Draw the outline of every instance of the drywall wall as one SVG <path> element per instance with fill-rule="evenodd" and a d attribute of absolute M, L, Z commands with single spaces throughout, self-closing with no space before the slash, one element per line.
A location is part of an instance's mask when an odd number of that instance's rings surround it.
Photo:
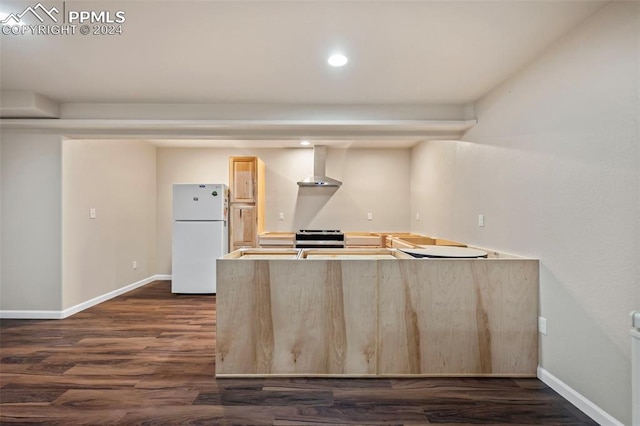
<path fill-rule="evenodd" d="M 91 299 L 119 289 L 155 274 L 156 263 L 156 147 L 143 141 L 127 140 L 64 140 L 63 145 L 63 182 L 62 201 L 63 217 L 62 224 L 63 246 L 62 265 L 63 286 L 62 291 L 63 309 L 67 309 Z M 90 209 L 95 209 L 95 218 L 90 218 Z M 133 270 L 133 261 L 138 263 Z"/>
<path fill-rule="evenodd" d="M 541 336 L 541 366 L 624 424 L 631 424 L 629 311 L 639 308 L 640 276 L 640 215 L 639 60 L 640 2 L 616 2 L 610 4 L 549 49 L 540 58 L 476 103 L 477 125 L 458 142 L 425 142 L 412 149 L 412 212 L 420 211 L 421 221 L 412 220 L 412 230 L 464 241 L 472 244 L 540 258 L 540 314 L 547 318 L 548 336 Z M 478 227 L 478 214 L 485 214 L 485 227 Z"/>
<path fill-rule="evenodd" d="M 0 256 L 2 263 L 0 282 L 1 303 L 0 309 L 4 311 L 58 311 L 61 307 L 61 166 L 62 144 L 60 135 L 20 133 L 2 131 L 0 140 L 2 156 L 0 161 L 1 187 L 0 195 L 1 199 Z"/>
<path fill-rule="evenodd" d="M 228 156 L 258 155 L 265 163 L 266 173 L 266 208 L 265 229 L 271 231 L 293 231 L 303 228 L 338 229 L 353 231 L 406 231 L 409 226 L 409 179 L 410 151 L 406 149 L 327 149 L 326 172 L 331 177 L 343 181 L 343 185 L 337 190 L 330 188 L 299 188 L 296 182 L 313 174 L 313 154 L 311 149 L 202 149 L 158 148 L 158 274 L 169 274 L 171 266 L 171 215 L 172 183 L 228 182 Z M 373 221 L 366 220 L 369 212 L 373 213 Z M 284 213 L 284 220 L 278 220 L 278 212 Z"/>
<path fill-rule="evenodd" d="M 2 195 L 1 197 L 2 191 L 2 172 L 1 174 L 2 168 L 2 139 L 0 139 L 0 294 L 2 290 L 2 244 L 3 246 L 2 239 Z M 1 300 L 0 302 L 0 310 L 2 309 Z M 0 133 L 0 138 L 4 137 Z"/>

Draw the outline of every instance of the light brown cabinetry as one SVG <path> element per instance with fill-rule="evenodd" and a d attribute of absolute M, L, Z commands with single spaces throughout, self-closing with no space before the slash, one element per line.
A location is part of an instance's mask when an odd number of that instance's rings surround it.
<path fill-rule="evenodd" d="M 353 232 L 345 232 L 345 246 L 348 248 L 377 248 L 382 246 L 382 238 L 380 234 L 375 233 Z"/>
<path fill-rule="evenodd" d="M 398 237 L 401 238 L 412 236 L 418 236 L 420 235 L 411 233 L 403 232 L 382 232 L 380 233 L 382 240 L 381 245 L 383 246 L 381 247 L 392 248 L 393 245 L 392 242 L 393 239 Z"/>
<path fill-rule="evenodd" d="M 242 203 L 256 203 L 257 158 L 255 157 L 230 157 L 230 202 L 233 203 L 237 202 Z"/>
<path fill-rule="evenodd" d="M 538 363 L 538 343 L 537 322 L 539 267 L 537 260 L 518 258 L 456 259 L 415 259 L 397 251 L 381 249 L 303 250 L 297 258 L 292 250 L 258 249 L 251 252 L 236 252 L 217 260 L 216 376 L 376 376 L 380 377 L 461 376 L 535 377 Z"/>
<path fill-rule="evenodd" d="M 258 236 L 264 229 L 265 172 L 264 162 L 256 157 L 229 157 L 230 214 L 230 242 L 229 247 L 232 251 L 240 248 L 257 246 Z"/>
<path fill-rule="evenodd" d="M 399 239 L 394 238 L 390 239 L 392 249 L 393 248 L 401 249 L 404 248 L 415 248 L 415 244 L 410 243 L 400 239 Z"/>
<path fill-rule="evenodd" d="M 415 236 L 408 237 L 404 237 L 396 238 L 398 237 L 391 238 L 392 246 L 394 248 L 413 248 L 420 245 L 435 245 L 436 241 L 435 239 L 429 237 Z"/>
<path fill-rule="evenodd" d="M 256 247 L 256 212 L 255 205 L 249 204 L 232 204 L 230 209 L 231 231 L 231 235 L 233 235 L 232 244 L 234 250 L 243 247 Z"/>
<path fill-rule="evenodd" d="M 466 244 L 461 243 L 449 240 L 428 237 L 414 234 L 411 234 L 406 236 L 387 236 L 386 241 L 386 247 L 396 248 L 400 249 L 407 248 L 418 248 L 422 246 L 429 246 L 433 245 L 444 246 L 451 246 L 466 247 Z"/>
<path fill-rule="evenodd" d="M 277 232 L 264 232 L 259 234 L 258 239 L 258 243 L 259 247 L 264 248 L 294 248 L 295 244 L 295 233 Z"/>

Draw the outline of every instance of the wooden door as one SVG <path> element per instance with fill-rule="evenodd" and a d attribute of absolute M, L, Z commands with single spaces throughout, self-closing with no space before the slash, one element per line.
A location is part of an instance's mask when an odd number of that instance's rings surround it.
<path fill-rule="evenodd" d="M 256 194 L 255 190 L 256 180 L 256 161 L 255 157 L 235 157 L 230 159 L 230 183 L 231 187 L 230 202 L 252 203 L 256 203 Z"/>
<path fill-rule="evenodd" d="M 231 249 L 234 250 L 245 247 L 256 247 L 256 240 L 257 236 L 256 229 L 256 210 L 254 205 L 237 205 L 231 205 Z"/>

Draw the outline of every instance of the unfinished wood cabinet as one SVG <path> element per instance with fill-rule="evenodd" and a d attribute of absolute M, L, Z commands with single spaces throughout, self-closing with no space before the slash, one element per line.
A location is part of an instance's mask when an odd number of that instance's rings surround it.
<path fill-rule="evenodd" d="M 223 301 L 216 307 L 218 316 L 216 346 L 216 373 L 218 377 L 241 375 L 301 375 L 305 376 L 322 375 L 376 375 L 376 320 L 370 320 L 376 316 L 376 261 L 361 260 L 347 263 L 323 260 L 236 260 L 218 259 L 217 279 L 224 284 L 218 290 L 218 297 Z"/>
<path fill-rule="evenodd" d="M 235 252 L 217 260 L 216 377 L 267 376 L 380 376 L 392 377 L 451 376 L 535 377 L 538 363 L 538 341 L 537 322 L 539 265 L 536 259 L 416 259 L 394 250 L 368 249 L 302 250 L 296 258 L 293 250 L 282 250 L 256 249 L 251 252 Z"/>
<path fill-rule="evenodd" d="M 411 233 L 403 232 L 380 232 L 381 238 L 381 246 L 383 247 L 392 248 L 393 238 L 401 238 L 415 236 L 419 236 L 421 235 Z"/>
<path fill-rule="evenodd" d="M 258 239 L 258 243 L 259 247 L 264 248 L 294 248 L 295 244 L 295 233 L 279 232 L 264 232 L 259 234 Z"/>
<path fill-rule="evenodd" d="M 231 233 L 232 238 L 230 244 L 232 250 L 236 250 L 240 248 L 251 247 L 256 247 L 256 240 L 257 236 L 256 227 L 257 226 L 255 205 L 249 204 L 232 204 L 230 209 Z"/>
<path fill-rule="evenodd" d="M 356 232 L 346 232 L 345 235 L 345 245 L 347 248 L 376 247 L 382 247 L 382 239 L 381 235 L 376 233 Z"/>
<path fill-rule="evenodd" d="M 257 157 L 229 157 L 230 215 L 230 250 L 246 247 L 257 247 L 258 236 L 264 229 L 265 173 L 264 162 Z"/>
<path fill-rule="evenodd" d="M 432 259 L 426 260 L 414 260 L 378 263 L 378 317 L 377 374 L 392 376 L 419 375 L 457 375 L 506 377 L 535 376 L 538 362 L 538 344 L 537 321 L 539 266 L 535 259 Z"/>
<path fill-rule="evenodd" d="M 230 202 L 251 203 L 256 203 L 257 167 L 257 157 L 230 157 L 230 163 L 229 167 L 230 173 Z"/>
<path fill-rule="evenodd" d="M 394 239 L 390 239 L 392 248 L 402 249 L 403 248 L 415 248 L 415 244 L 399 239 L 392 238 Z"/>

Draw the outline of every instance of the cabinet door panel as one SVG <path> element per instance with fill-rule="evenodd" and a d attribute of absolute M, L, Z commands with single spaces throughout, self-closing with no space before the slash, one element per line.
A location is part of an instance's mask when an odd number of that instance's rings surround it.
<path fill-rule="evenodd" d="M 231 245 L 234 250 L 243 247 L 256 247 L 256 211 L 254 205 L 231 205 Z"/>
<path fill-rule="evenodd" d="M 256 201 L 255 196 L 256 170 L 256 162 L 255 158 L 233 158 L 230 165 L 231 169 L 231 202 L 236 202 L 253 203 Z"/>

